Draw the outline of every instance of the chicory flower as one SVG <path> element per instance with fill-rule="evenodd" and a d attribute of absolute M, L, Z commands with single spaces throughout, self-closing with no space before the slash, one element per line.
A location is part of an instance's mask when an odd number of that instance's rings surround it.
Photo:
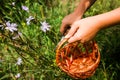
<path fill-rule="evenodd" d="M 32 16 L 28 16 L 30 17 L 26 19 L 27 23 L 27 25 L 30 25 L 30 21 L 34 19 L 34 17 Z"/>
<path fill-rule="evenodd" d="M 26 6 L 22 6 L 22 9 L 28 12 L 29 12 L 29 8 Z"/>
<path fill-rule="evenodd" d="M 19 57 L 16 63 L 17 65 L 21 65 L 22 63 L 22 59 Z"/>
<path fill-rule="evenodd" d="M 51 26 L 45 21 L 43 22 L 41 22 L 41 27 L 40 27 L 43 32 L 49 31 Z"/>
<path fill-rule="evenodd" d="M 19 30 L 17 28 L 18 25 L 15 23 L 10 23 L 10 21 L 9 21 L 7 22 L 6 23 L 6 28 L 4 29 L 10 30 L 8 31 L 12 32 Z"/>
<path fill-rule="evenodd" d="M 21 74 L 19 73 L 18 72 L 15 76 L 16 78 L 20 78 Z"/>

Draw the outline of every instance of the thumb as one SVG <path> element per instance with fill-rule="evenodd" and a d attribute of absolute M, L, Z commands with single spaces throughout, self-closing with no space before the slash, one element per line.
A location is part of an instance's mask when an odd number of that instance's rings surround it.
<path fill-rule="evenodd" d="M 67 24 L 62 23 L 60 28 L 60 32 L 63 34 L 64 33 L 64 29 L 66 25 Z"/>

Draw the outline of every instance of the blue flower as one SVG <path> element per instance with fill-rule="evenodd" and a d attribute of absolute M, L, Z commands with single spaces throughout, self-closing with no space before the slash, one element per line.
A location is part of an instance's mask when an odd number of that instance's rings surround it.
<path fill-rule="evenodd" d="M 10 21 L 9 21 L 7 22 L 6 23 L 6 28 L 4 29 L 10 30 L 8 31 L 12 32 L 19 30 L 17 28 L 18 25 L 15 23 L 10 23 Z"/>
<path fill-rule="evenodd" d="M 16 64 L 19 65 L 23 64 L 22 63 L 22 59 L 19 57 Z"/>
<path fill-rule="evenodd" d="M 15 2 L 12 2 L 12 5 L 15 6 Z"/>
<path fill-rule="evenodd" d="M 18 72 L 15 76 L 16 78 L 20 78 L 21 74 L 19 73 Z"/>
<path fill-rule="evenodd" d="M 44 32 L 49 31 L 51 26 L 45 21 L 43 22 L 41 22 L 41 30 Z"/>
<path fill-rule="evenodd" d="M 29 12 L 29 8 L 26 6 L 22 6 L 22 9 L 28 12 Z"/>
<path fill-rule="evenodd" d="M 26 18 L 27 24 L 28 25 L 30 25 L 30 21 L 34 19 L 34 17 L 33 16 L 29 16 L 29 18 Z"/>

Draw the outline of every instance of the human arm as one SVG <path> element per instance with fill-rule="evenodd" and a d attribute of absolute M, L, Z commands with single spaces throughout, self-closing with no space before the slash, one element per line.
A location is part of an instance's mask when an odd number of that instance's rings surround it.
<path fill-rule="evenodd" d="M 85 18 L 77 21 L 73 23 L 73 24 L 70 30 L 66 36 L 65 37 L 65 38 L 69 38 L 68 42 L 70 43 L 73 42 L 80 40 L 82 43 L 86 42 L 94 38 L 98 31 L 102 30 L 101 29 L 109 27 L 113 25 L 120 24 L 120 7 L 116 9 L 109 12 L 108 12 L 94 16 Z"/>
<path fill-rule="evenodd" d="M 72 25 L 74 21 L 81 19 L 86 10 L 90 8 L 90 6 L 97 0 L 80 0 L 80 3 L 79 4 L 74 11 L 70 14 L 64 17 L 64 20 L 63 18 L 62 23 L 60 29 L 60 31 L 63 35 L 65 33 L 67 28 L 70 27 L 71 23 Z"/>

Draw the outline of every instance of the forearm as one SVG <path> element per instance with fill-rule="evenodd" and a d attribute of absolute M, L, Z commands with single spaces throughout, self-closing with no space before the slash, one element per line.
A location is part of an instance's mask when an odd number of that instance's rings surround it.
<path fill-rule="evenodd" d="M 76 9 L 75 8 L 74 12 L 76 15 L 80 15 L 80 16 L 84 14 L 86 10 L 90 8 L 91 6 L 92 5 L 93 5 L 96 0 L 80 0 L 80 2 Z"/>
<path fill-rule="evenodd" d="M 96 20 L 97 18 L 100 25 L 99 29 L 100 27 L 100 29 L 108 27 L 112 25 L 119 24 L 120 24 L 120 7 L 116 9 L 106 13 L 98 15 L 97 17 L 96 15 Z"/>

